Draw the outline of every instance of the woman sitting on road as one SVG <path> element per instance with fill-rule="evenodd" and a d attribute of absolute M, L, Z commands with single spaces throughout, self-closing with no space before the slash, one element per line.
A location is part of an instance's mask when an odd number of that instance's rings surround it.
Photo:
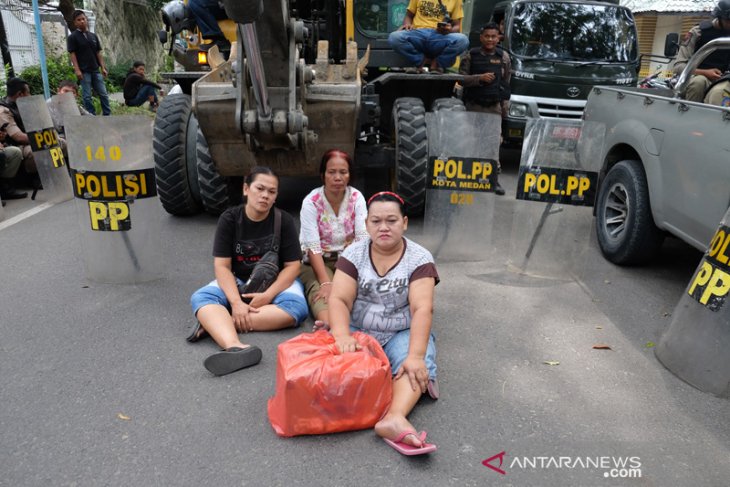
<path fill-rule="evenodd" d="M 315 329 L 326 328 L 329 321 L 328 304 L 335 264 L 340 253 L 350 244 L 368 238 L 365 227 L 366 207 L 364 198 L 360 192 L 348 185 L 352 180 L 352 161 L 349 155 L 341 150 L 328 150 L 323 156 L 319 172 L 324 185 L 310 192 L 304 199 L 300 214 L 301 229 L 300 234 L 301 249 L 304 255 L 300 278 L 303 283 L 309 306 L 315 319 Z"/>
<path fill-rule="evenodd" d="M 191 298 L 191 305 L 198 322 L 187 341 L 195 342 L 208 333 L 224 351 L 212 355 L 205 360 L 204 366 L 215 375 L 224 375 L 260 362 L 262 354 L 258 347 L 245 344 L 238 337 L 239 332 L 275 330 L 295 326 L 306 318 L 308 312 L 302 285 L 297 279 L 300 267 L 300 252 L 295 223 L 291 215 L 279 210 L 281 215 L 279 258 L 280 271 L 275 281 L 263 292 L 239 295 L 238 287 L 248 280 L 257 261 L 273 247 L 275 235 L 275 211 L 271 211 L 277 196 L 279 180 L 270 168 L 258 166 L 251 170 L 243 185 L 245 204 L 230 208 L 223 213 L 219 220 L 213 247 L 215 280 L 195 292 Z M 242 298 L 251 299 L 248 305 Z"/>
<path fill-rule="evenodd" d="M 418 433 L 406 417 L 424 392 L 428 391 L 434 399 L 438 397 L 434 338 L 431 333 L 434 289 L 439 279 L 433 258 L 429 251 L 403 236 L 408 220 L 404 213 L 404 203 L 401 197 L 391 192 L 380 192 L 369 199 L 366 226 L 370 239 L 358 242 L 345 249 L 337 263 L 329 303 L 331 332 L 341 353 L 354 352 L 359 346 L 350 333 L 360 331 L 370 334 L 379 341 L 388 357 L 394 375 L 392 403 L 387 413 L 375 426 L 375 432 L 400 453 L 407 455 L 416 455 L 436 451 L 436 446 L 425 442 L 426 432 Z"/>

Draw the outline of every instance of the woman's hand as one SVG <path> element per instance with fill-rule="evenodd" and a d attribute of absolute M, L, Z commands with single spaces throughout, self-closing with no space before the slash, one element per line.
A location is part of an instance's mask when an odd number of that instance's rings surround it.
<path fill-rule="evenodd" d="M 394 378 L 396 380 L 405 374 L 409 380 L 413 391 L 421 390 L 421 393 L 425 393 L 427 389 L 429 378 L 428 370 L 424 358 L 413 357 L 409 355 L 405 360 L 400 368 L 397 372 Z"/>
<path fill-rule="evenodd" d="M 233 320 L 236 329 L 245 332 L 253 331 L 251 316 L 251 313 L 258 313 L 258 309 L 252 307 L 241 301 L 240 302 L 232 304 L 232 309 L 231 313 Z"/>
<path fill-rule="evenodd" d="M 361 346 L 352 335 L 348 334 L 347 335 L 335 336 L 335 343 L 340 353 L 354 352 L 361 349 Z"/>
<path fill-rule="evenodd" d="M 249 293 L 240 295 L 244 298 L 250 299 L 249 306 L 257 309 L 263 306 L 270 304 L 273 299 L 269 296 L 267 292 L 260 293 Z"/>
<path fill-rule="evenodd" d="M 320 283 L 320 287 L 317 293 L 315 294 L 314 299 L 315 302 L 323 298 L 325 304 L 329 303 L 328 302 L 332 287 L 332 282 L 325 283 L 321 284 Z"/>

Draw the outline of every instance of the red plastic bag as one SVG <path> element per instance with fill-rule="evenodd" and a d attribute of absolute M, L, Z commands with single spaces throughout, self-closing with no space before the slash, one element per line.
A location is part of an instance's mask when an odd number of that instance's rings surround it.
<path fill-rule="evenodd" d="M 336 347 L 334 337 L 324 330 L 313 333 L 305 333 L 278 345 L 276 393 L 268 402 L 269 420 L 277 435 L 286 437 L 310 434 L 321 434 L 370 428 L 384 415 L 390 405 L 392 397 L 392 386 L 391 371 L 388 359 L 377 340 L 366 334 L 359 332 L 352 334 L 363 349 L 356 352 L 340 354 Z"/>

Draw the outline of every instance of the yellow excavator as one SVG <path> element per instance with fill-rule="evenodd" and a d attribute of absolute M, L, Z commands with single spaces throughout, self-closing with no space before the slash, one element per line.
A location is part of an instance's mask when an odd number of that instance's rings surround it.
<path fill-rule="evenodd" d="M 240 195 L 240 179 L 255 165 L 269 165 L 281 176 L 316 176 L 321 154 L 334 147 L 354 155 L 358 167 L 377 190 L 388 185 L 405 197 L 411 215 L 424 212 L 428 149 L 427 113 L 442 110 L 465 110 L 459 99 L 451 97 L 458 74 L 406 74 L 405 60 L 392 51 L 387 44 L 388 34 L 401 26 L 408 0 L 320 0 L 300 1 L 226 0 L 221 2 L 227 16 L 218 22 L 233 47 L 230 52 L 221 54 L 216 46 L 202 51 L 205 41 L 197 30 L 185 2 L 177 0 L 163 6 L 162 15 L 166 30 L 159 36 L 186 70 L 169 76 L 179 83 L 183 92 L 165 97 L 158 110 L 154 126 L 154 156 L 159 196 L 166 211 L 175 215 L 189 215 L 203 210 L 217 215 Z M 465 33 L 486 22 L 490 13 L 467 0 L 462 28 Z M 471 33 L 472 43 L 478 43 L 478 34 Z"/>

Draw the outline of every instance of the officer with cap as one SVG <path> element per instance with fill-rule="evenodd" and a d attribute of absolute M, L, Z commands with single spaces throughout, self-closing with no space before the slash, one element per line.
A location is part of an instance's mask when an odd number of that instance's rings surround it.
<path fill-rule="evenodd" d="M 681 44 L 673 69 L 674 74 L 680 74 L 693 54 L 703 46 L 712 40 L 717 38 L 730 36 L 730 0 L 720 0 L 713 11 L 713 19 L 703 21 L 691 29 Z M 717 50 L 705 59 L 695 70 L 686 90 L 686 99 L 692 101 L 703 102 L 706 92 L 712 83 L 720 79 L 725 71 L 727 71 L 730 64 L 730 50 Z"/>

